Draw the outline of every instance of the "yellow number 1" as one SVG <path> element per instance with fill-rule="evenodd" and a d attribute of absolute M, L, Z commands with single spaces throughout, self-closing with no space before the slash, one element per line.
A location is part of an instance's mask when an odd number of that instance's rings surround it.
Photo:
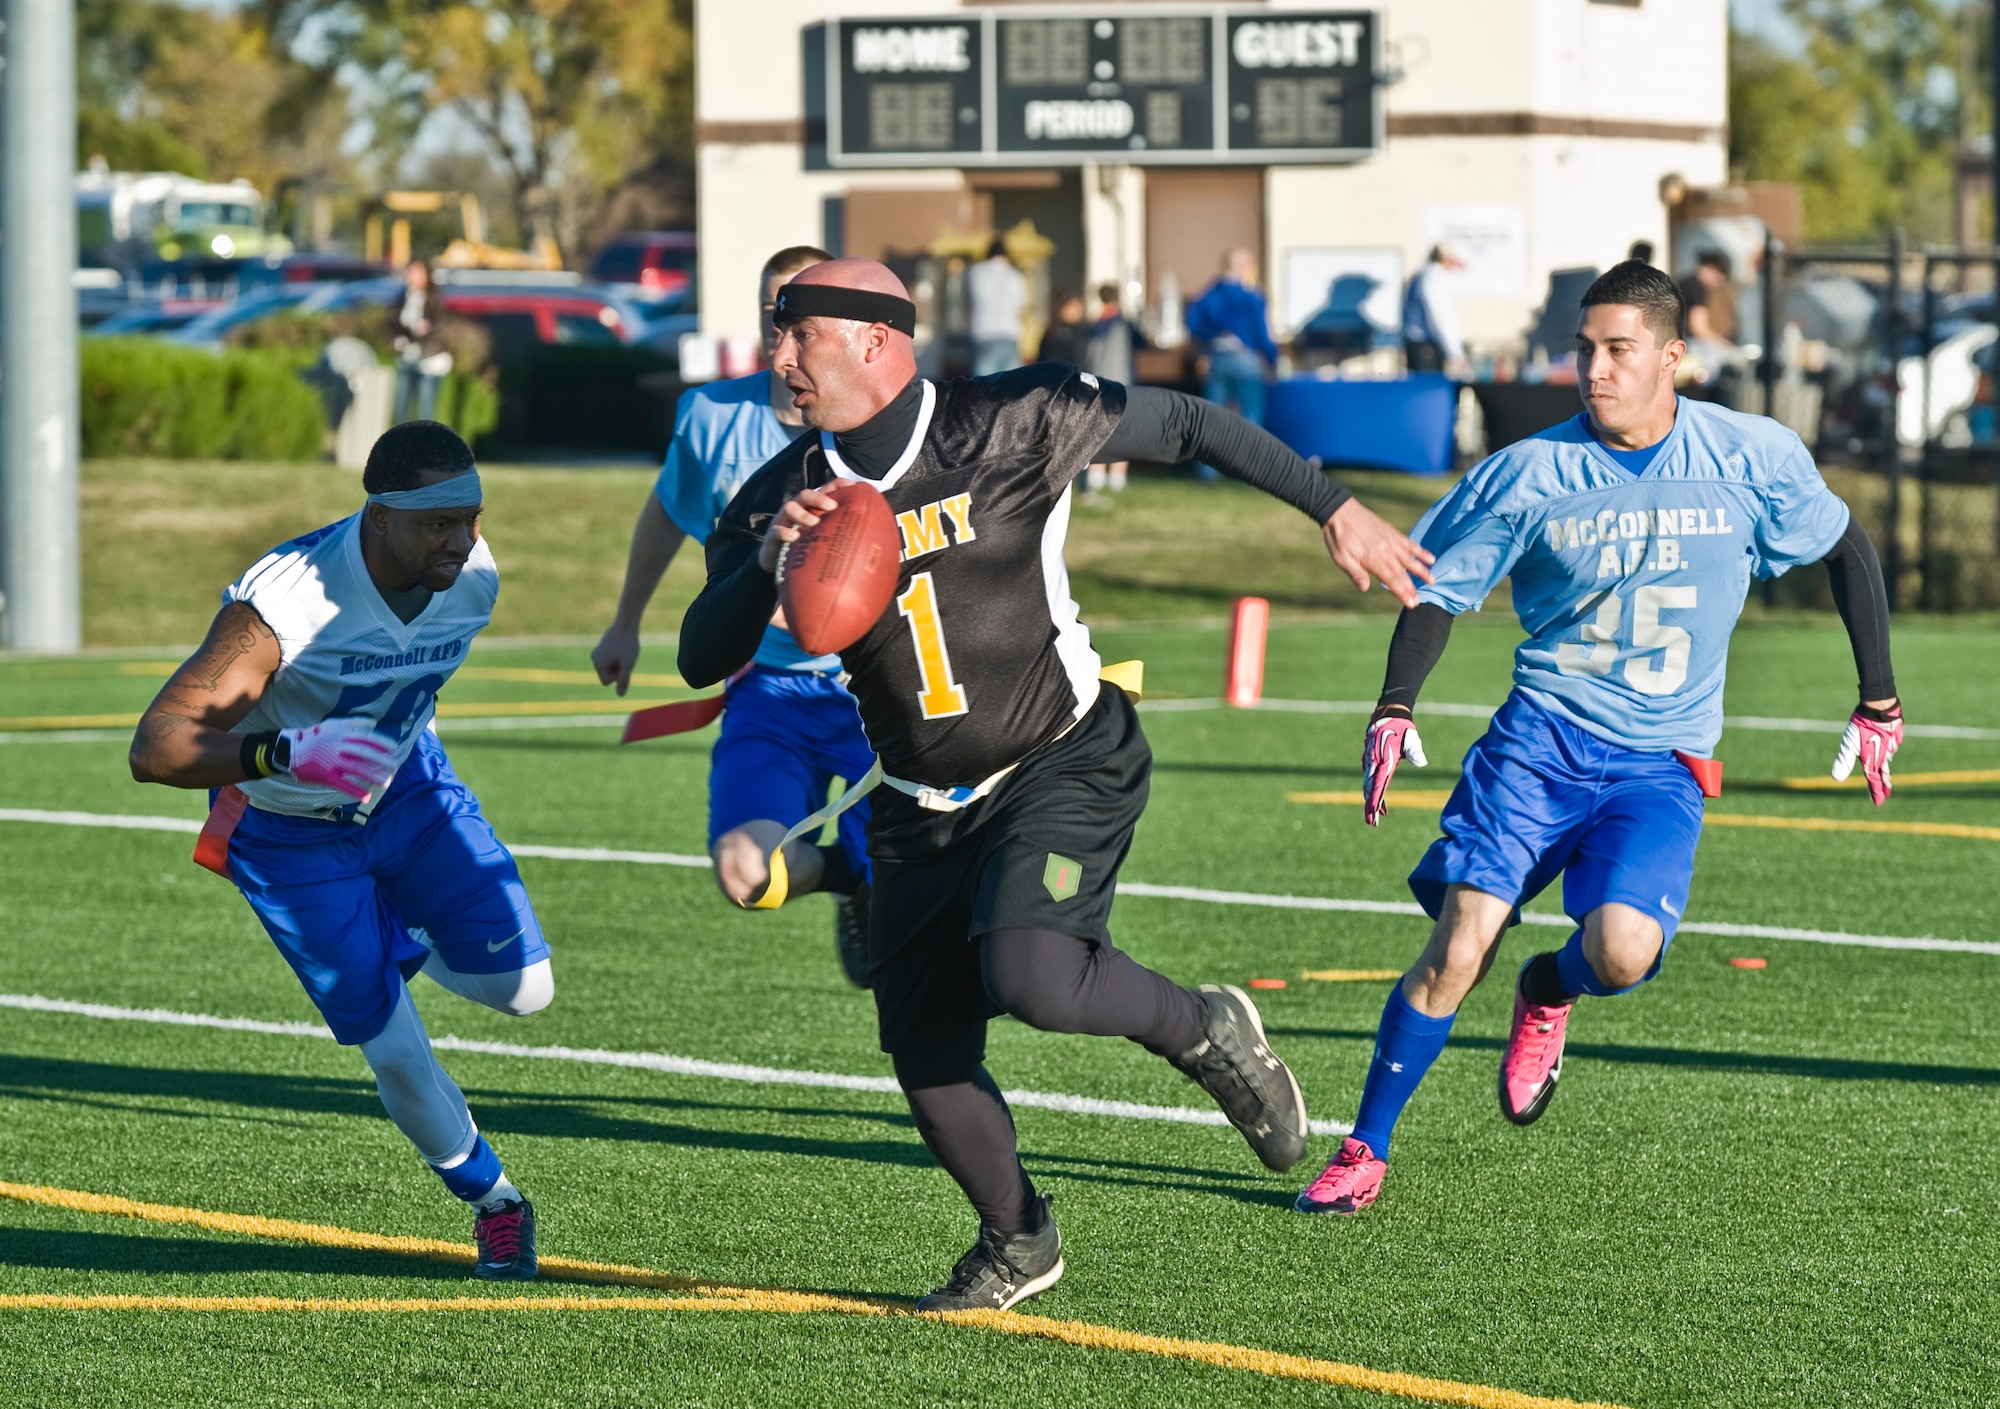
<path fill-rule="evenodd" d="M 920 708 L 924 719 L 946 718 L 966 713 L 968 708 L 965 692 L 952 678 L 950 664 L 939 617 L 932 574 L 926 572 L 914 575 L 906 590 L 895 599 L 899 611 L 909 622 L 921 677 Z"/>

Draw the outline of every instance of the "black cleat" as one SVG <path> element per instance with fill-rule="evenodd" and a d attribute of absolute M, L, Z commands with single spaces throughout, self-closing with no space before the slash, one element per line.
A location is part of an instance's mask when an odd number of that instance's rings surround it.
<path fill-rule="evenodd" d="M 1203 985 L 1197 994 L 1207 1009 L 1204 1042 L 1171 1062 L 1215 1099 L 1229 1120 L 1268 1168 L 1283 1173 L 1304 1158 L 1307 1151 L 1307 1113 L 1299 1085 L 1287 1066 L 1269 1048 L 1258 1011 L 1247 995 L 1234 986 Z"/>
<path fill-rule="evenodd" d="M 864 883 L 849 895 L 834 895 L 835 934 L 838 957 L 847 980 L 856 988 L 867 990 L 871 985 L 867 940 L 871 894 L 871 888 Z"/>
<path fill-rule="evenodd" d="M 975 1245 L 957 1262 L 947 1283 L 918 1300 L 917 1312 L 984 1310 L 1004 1311 L 1026 1300 L 1035 1298 L 1061 1280 L 1064 1270 L 1060 1236 L 1050 1211 L 1052 1196 L 1044 1194 L 1035 1201 L 1041 1224 L 1037 1231 L 1007 1234 L 983 1228 Z"/>
<path fill-rule="evenodd" d="M 523 1199 L 505 1201 L 492 1211 L 478 1211 L 475 1220 L 475 1236 L 478 1248 L 478 1259 L 470 1274 L 476 1279 L 490 1281 L 524 1281 L 534 1279 L 539 1271 L 535 1245 L 535 1215 L 531 1204 Z"/>

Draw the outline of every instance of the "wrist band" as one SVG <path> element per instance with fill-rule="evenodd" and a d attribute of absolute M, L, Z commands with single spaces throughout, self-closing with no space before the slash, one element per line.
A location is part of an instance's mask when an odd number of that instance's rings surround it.
<path fill-rule="evenodd" d="M 289 749 L 276 730 L 244 735 L 239 753 L 239 762 L 247 778 L 253 780 L 276 776 L 287 771 Z"/>
<path fill-rule="evenodd" d="M 914 336 L 916 312 L 913 301 L 889 294 L 824 284 L 801 284 L 794 282 L 781 287 L 774 302 L 774 323 L 780 327 L 807 317 L 822 316 L 868 323 L 881 323 L 907 336 Z"/>

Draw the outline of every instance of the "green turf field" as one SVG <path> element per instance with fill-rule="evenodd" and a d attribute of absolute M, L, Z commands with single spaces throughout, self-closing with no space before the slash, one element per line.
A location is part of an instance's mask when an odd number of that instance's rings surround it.
<path fill-rule="evenodd" d="M 1321 1136 L 1295 1179 L 1268 1176 L 1226 1128 L 1019 1108 L 1028 1166 L 1057 1197 L 1070 1273 L 1032 1312 L 1067 1323 L 1243 1347 L 1529 1395 L 1629 1405 L 1988 1405 L 2000 1356 L 1999 956 L 1683 933 L 1659 983 L 1578 1012 L 1561 1097 L 1532 1130 L 1507 1125 L 1492 1092 L 1510 999 L 1504 979 L 1479 990 L 1402 1125 L 1382 1202 L 1353 1221 L 1298 1217 L 1287 1205 L 1336 1142 Z M 925 1322 L 738 1301 L 735 1309 L 223 1311 L 18 1308 L 4 1299 L 43 1295 L 372 1299 L 637 1294 L 624 1287 L 474 1288 L 448 1260 L 0 1200 L 0 1404 L 107 1404 L 1385 1404 L 1381 1394 L 1126 1351 Z M 934 1285 L 972 1237 L 971 1219 L 893 1095 L 463 1051 L 444 1056 L 542 1220 L 541 1252 L 729 1285 L 898 1300 Z M 359 1054 L 307 1037 L 0 1008 L 0 1182 L 465 1243 L 470 1223 L 382 1116 Z M 767 916 L 731 912 L 697 868 L 528 857 L 521 864 L 556 953 L 557 1001 L 543 1015 L 511 1021 L 419 982 L 418 1002 L 433 1034 L 883 1078 L 869 1001 L 840 981 L 822 898 Z M 1712 811 L 1774 820 L 1706 832 L 1689 919 L 1881 936 L 2000 940 L 2000 736 L 1910 739 L 1897 772 L 1986 775 L 1904 787 L 1879 815 L 1857 794 L 1787 790 L 1827 766 L 1833 734 L 1733 728 L 1723 742 L 1730 790 Z M 1104 655 L 1148 660 L 1155 791 L 1125 876 L 1145 884 L 1395 902 L 1435 823 L 1435 806 L 1404 806 L 1371 833 L 1353 808 L 1287 798 L 1357 788 L 1361 714 L 1187 707 L 1220 691 L 1221 631 L 1185 625 L 1103 631 Z M 0 994 L 284 1023 L 312 1021 L 310 1006 L 232 888 L 189 863 L 189 835 L 0 820 Z M 597 706 L 582 649 L 486 644 L 447 693 L 446 747 L 512 843 L 700 853 L 707 733 L 618 751 L 614 726 L 493 728 Z M 1350 1120 L 1386 984 L 1305 980 L 1306 970 L 1403 968 L 1424 934 L 1415 918 L 1128 896 L 1114 918 L 1121 944 L 1184 981 L 1288 979 L 1259 1002 L 1318 1119 Z M 0 661 L 0 807 L 198 819 L 199 797 L 130 783 L 120 742 L 91 728 L 140 709 L 165 668 L 146 652 L 68 662 Z M 1735 639 L 1728 708 L 1734 716 L 1842 719 L 1853 671 L 1838 624 L 1805 618 L 1748 623 Z M 1003 1087 L 1180 1107 L 1200 1094 L 1134 1046 L 1050 1035 L 996 1022 L 989 1063 Z M 1911 722 L 1997 729 L 1991 624 L 1903 623 L 1895 648 Z M 1361 701 L 1374 695 L 1389 622 L 1367 617 L 1275 629 L 1266 692 L 1277 700 Z M 1488 706 L 1502 699 L 1514 633 L 1498 619 L 1462 624 L 1425 700 Z M 1433 766 L 1398 786 L 1444 790 L 1480 721 L 1433 713 L 1424 722 Z M 1809 819 L 1932 825 L 1931 832 L 1807 831 L 1780 824 Z M 1528 926 L 1507 940 L 1498 974 L 1563 932 Z M 1519 1403 L 1469 1388 L 1455 1403 Z"/>

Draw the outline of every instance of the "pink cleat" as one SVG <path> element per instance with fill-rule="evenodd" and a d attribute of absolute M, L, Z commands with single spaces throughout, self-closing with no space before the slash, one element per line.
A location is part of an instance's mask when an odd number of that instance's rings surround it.
<path fill-rule="evenodd" d="M 1518 978 L 1512 1027 L 1499 1072 L 1499 1100 L 1504 1115 L 1514 1124 L 1526 1126 L 1538 1119 L 1551 1101 L 1560 1076 L 1568 1018 L 1574 1005 L 1532 1006 L 1521 996 Z"/>
<path fill-rule="evenodd" d="M 1293 1207 L 1300 1212 L 1351 1215 L 1375 1201 L 1386 1170 L 1386 1162 L 1376 1157 L 1366 1143 L 1350 1137 L 1343 1141 L 1340 1151 L 1320 1175 L 1298 1197 Z"/>

